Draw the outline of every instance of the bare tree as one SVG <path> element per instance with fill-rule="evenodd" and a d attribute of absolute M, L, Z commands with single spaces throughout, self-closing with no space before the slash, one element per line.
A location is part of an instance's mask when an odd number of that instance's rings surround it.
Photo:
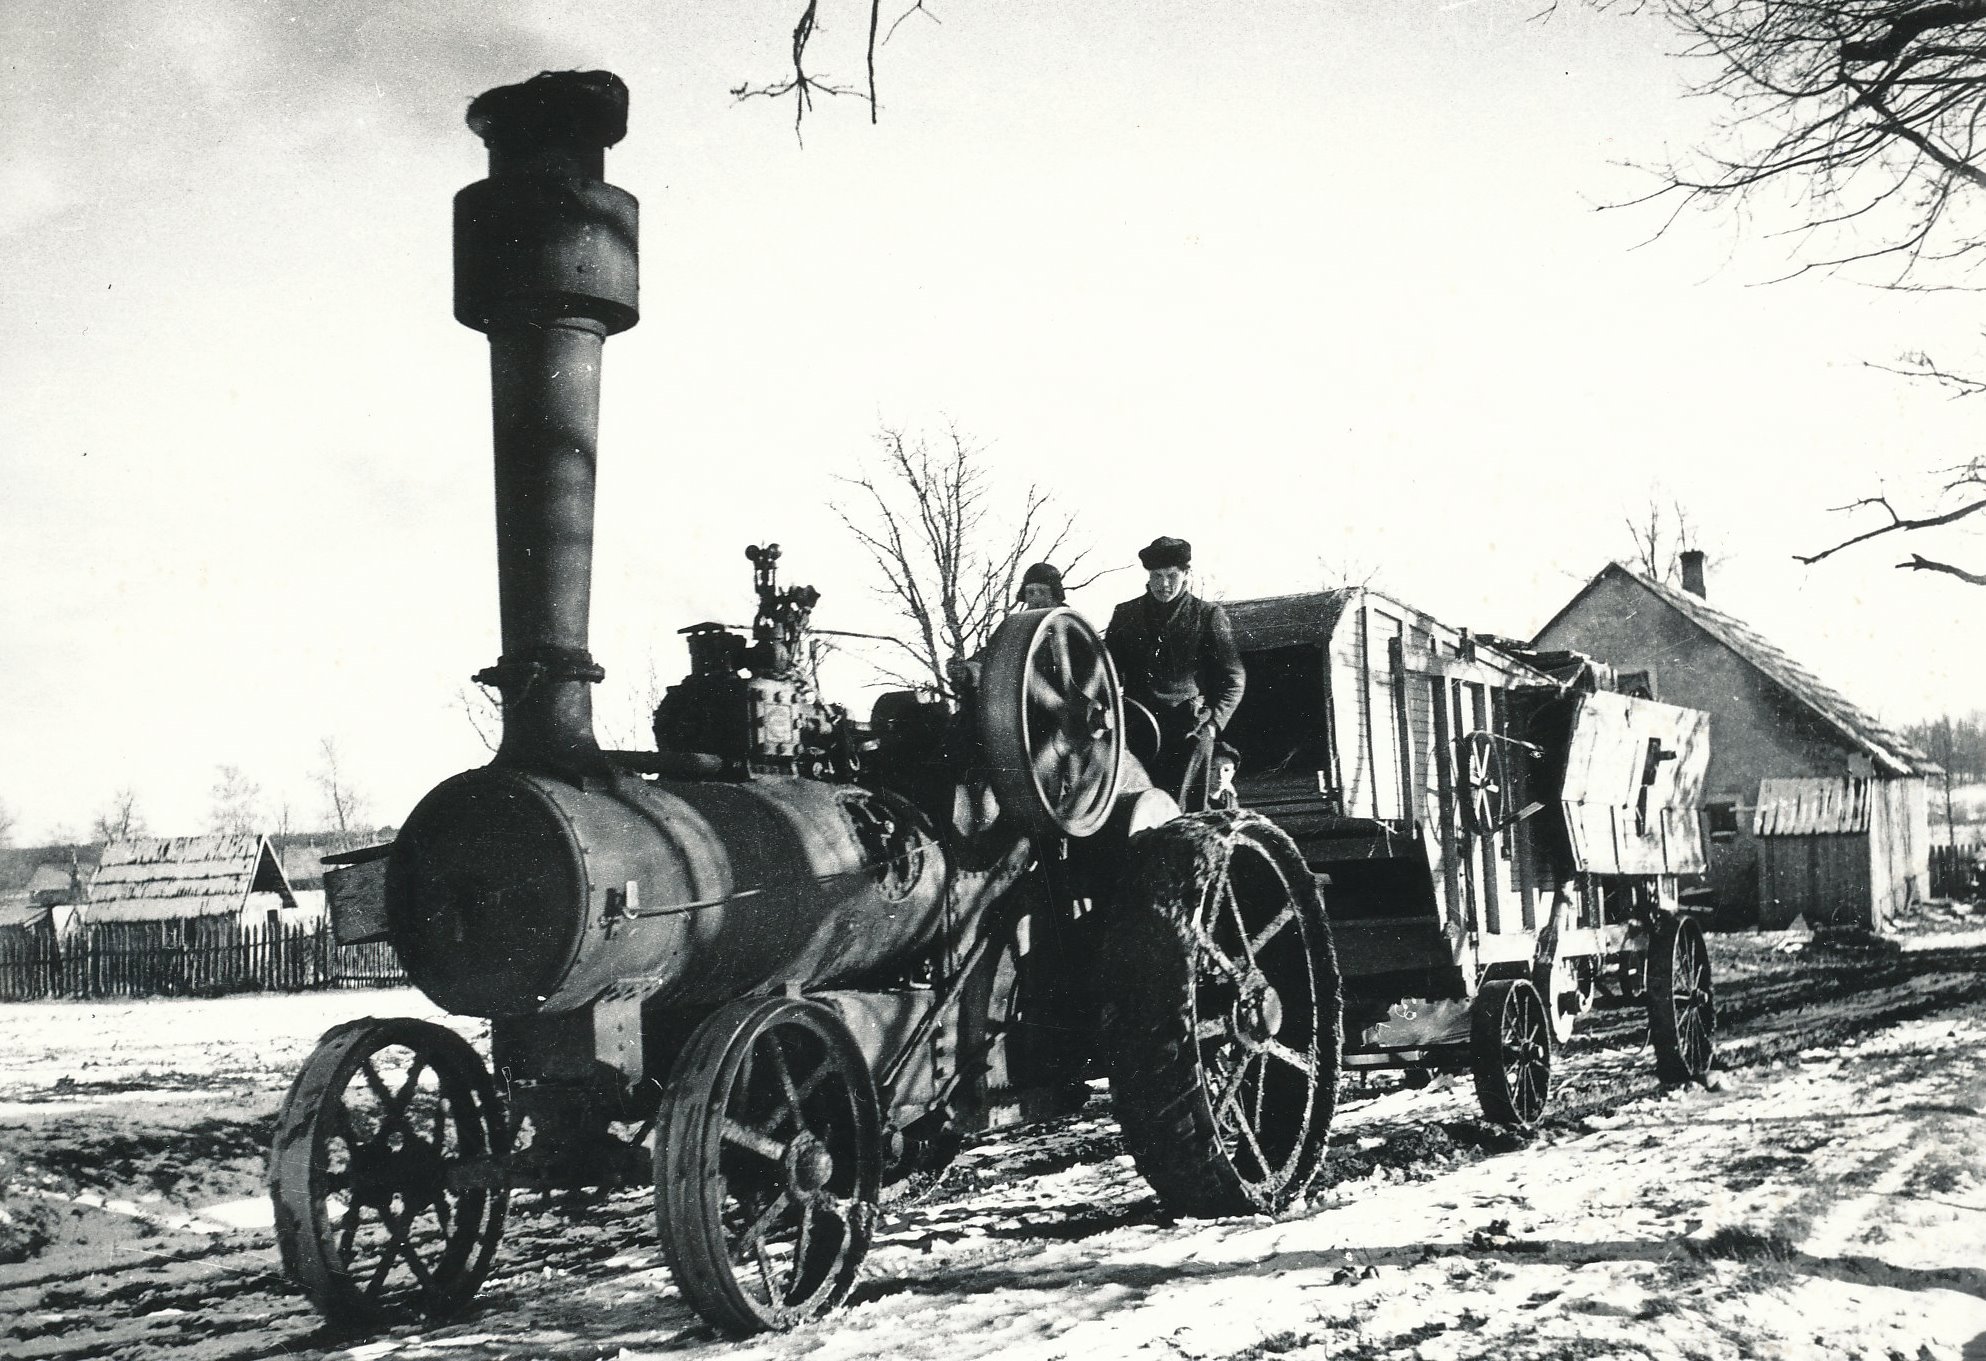
<path fill-rule="evenodd" d="M 1744 200 L 1763 191 L 1780 191 L 1804 204 L 1804 221 L 1795 234 L 1804 269 L 1832 269 L 1863 261 L 1886 260 L 1898 282 L 1925 263 L 1970 265 L 1983 243 L 1958 209 L 1967 191 L 1986 186 L 1986 174 L 1976 165 L 1986 137 L 1986 0 L 1598 0 L 1604 8 L 1661 11 L 1683 32 L 1685 52 L 1702 72 L 1695 91 L 1721 99 L 1732 114 L 1718 125 L 1714 145 L 1663 169 L 1658 197 L 1676 197 L 1680 204 Z"/>
<path fill-rule="evenodd" d="M 1623 516 L 1632 547 L 1628 563 L 1650 579 L 1660 582 L 1677 581 L 1681 574 L 1681 555 L 1687 551 L 1702 551 L 1700 536 L 1689 514 L 1679 500 L 1671 499 L 1666 502 L 1651 493 L 1643 510 Z"/>
<path fill-rule="evenodd" d="M 128 787 L 116 791 L 109 806 L 95 816 L 92 832 L 93 840 L 100 843 L 127 840 L 145 833 L 145 821 L 138 807 L 135 792 Z"/>
<path fill-rule="evenodd" d="M 879 432 L 880 466 L 844 481 L 858 494 L 832 508 L 868 553 L 885 580 L 877 592 L 892 604 L 910 632 L 886 640 L 901 652 L 907 669 L 884 668 L 893 680 L 950 694 L 954 666 L 981 650 L 1015 598 L 1017 580 L 1029 561 L 1056 561 L 1070 590 L 1096 578 L 1073 579 L 1088 550 L 1071 551 L 1073 517 L 1056 513 L 1049 495 L 1032 483 L 1005 514 L 996 506 L 983 449 L 950 424 L 936 440 L 886 426 Z"/>
<path fill-rule="evenodd" d="M 8 846 L 12 844 L 17 822 L 17 818 L 11 807 L 4 802 L 0 802 L 0 846 Z"/>
<path fill-rule="evenodd" d="M 368 813 L 368 799 L 356 789 L 346 770 L 341 750 L 335 737 L 325 737 L 320 740 L 318 765 L 312 777 L 324 799 L 324 817 L 343 840 L 359 830 Z"/>
<path fill-rule="evenodd" d="M 227 763 L 217 767 L 216 781 L 211 790 L 210 823 L 214 831 L 224 833 L 251 833 L 259 830 L 261 789 L 238 767 Z"/>
<path fill-rule="evenodd" d="M 1973 212 L 1986 173 L 1986 0 L 1596 0 L 1602 7 L 1663 12 L 1685 36 L 1684 50 L 1702 73 L 1695 92 L 1718 97 L 1728 111 L 1707 147 L 1658 171 L 1662 184 L 1650 198 L 1672 198 L 1677 204 L 1769 202 L 1797 204 L 1798 223 L 1788 231 L 1799 271 L 1878 265 L 1878 281 L 1909 288 L 1968 286 L 1986 243 Z M 1986 463 L 1977 459 L 1930 476 L 1941 486 L 1921 497 L 1927 507 L 1905 514 L 1883 489 L 1836 509 L 1877 522 L 1800 561 L 1811 565 L 1869 539 L 1948 526 L 1986 506 Z M 1951 372 L 1922 352 L 1878 368 L 1941 383 L 1964 395 L 1986 390 L 1986 383 Z M 1986 574 L 1914 552 L 1896 567 L 1944 574 L 1986 585 Z"/>

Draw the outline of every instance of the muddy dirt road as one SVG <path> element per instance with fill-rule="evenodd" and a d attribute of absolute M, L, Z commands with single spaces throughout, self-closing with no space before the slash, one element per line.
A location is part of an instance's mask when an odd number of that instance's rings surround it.
<path fill-rule="evenodd" d="M 322 1028 L 356 1014 L 436 1014 L 413 992 L 5 1008 L 14 1047 L 0 1074 L 0 1256 L 0 1351 L 9 1358 L 155 1357 L 178 1361 L 313 1355 L 590 1358 L 688 1349 L 748 1357 L 930 1356 L 1385 1357 L 1986 1357 L 1986 938 L 1918 938 L 1901 954 L 1832 950 L 1765 937 L 1714 941 L 1722 999 L 1722 1072 L 1710 1091 L 1659 1092 L 1637 1008 L 1602 1010 L 1561 1057 L 1552 1118 L 1523 1142 L 1480 1122 L 1466 1079 L 1422 1092 L 1349 1085 L 1326 1179 L 1303 1212 L 1283 1220 L 1168 1221 L 1122 1154 L 1101 1092 L 1080 1118 L 969 1150 L 932 1192 L 890 1210 L 852 1306 L 800 1333 L 747 1344 L 716 1343 L 679 1302 L 658 1257 L 647 1196 L 633 1192 L 584 1203 L 519 1197 L 495 1272 L 465 1318 L 365 1339 L 330 1335 L 280 1278 L 263 1189 L 262 1154 L 281 1093 Z"/>

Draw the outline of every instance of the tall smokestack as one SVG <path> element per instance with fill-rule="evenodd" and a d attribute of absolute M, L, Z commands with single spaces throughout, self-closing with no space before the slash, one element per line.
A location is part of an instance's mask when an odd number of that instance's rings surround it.
<path fill-rule="evenodd" d="M 588 649 L 600 369 L 605 338 L 636 323 L 638 203 L 632 195 L 604 181 L 604 151 L 625 136 L 629 92 L 617 77 L 607 72 L 556 72 L 491 90 L 471 102 L 466 121 L 488 149 L 489 177 L 461 190 L 454 199 L 455 318 L 487 334 L 491 352 L 496 512 L 502 655 L 478 680 L 497 685 L 503 698 L 504 730 L 496 762 L 566 772 L 605 771 L 592 726 L 590 685 L 603 678 Z"/>
<path fill-rule="evenodd" d="M 1705 569 L 1706 565 L 1706 554 L 1701 550 L 1689 549 L 1681 552 L 1680 560 L 1683 589 L 1701 598 L 1707 598 Z"/>

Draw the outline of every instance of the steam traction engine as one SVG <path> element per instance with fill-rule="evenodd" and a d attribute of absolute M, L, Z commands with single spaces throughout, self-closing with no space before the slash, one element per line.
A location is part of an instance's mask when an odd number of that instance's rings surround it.
<path fill-rule="evenodd" d="M 819 700 L 802 662 L 815 591 L 778 586 L 776 545 L 751 551 L 759 607 L 750 638 L 713 624 L 686 629 L 692 669 L 657 708 L 655 752 L 605 752 L 592 734 L 588 626 L 599 373 L 605 338 L 636 323 L 637 203 L 603 179 L 604 151 L 625 133 L 626 89 L 607 73 L 555 73 L 483 94 L 467 117 L 489 150 L 490 176 L 456 196 L 456 315 L 491 344 L 502 656 L 482 677 L 502 694 L 504 735 L 492 763 L 445 780 L 417 805 L 395 843 L 328 876 L 339 940 L 390 939 L 414 983 L 449 1012 L 490 1019 L 493 1070 L 452 1030 L 409 1019 L 361 1019 L 330 1030 L 297 1077 L 279 1115 L 270 1167 L 284 1267 L 326 1315 L 351 1324 L 459 1309 L 491 1270 L 513 1187 L 606 1187 L 652 1176 L 659 1230 L 676 1282 L 702 1316 L 733 1334 L 791 1326 L 835 1305 L 853 1286 L 885 1181 L 941 1159 L 966 1134 L 1071 1108 L 1093 1067 L 1108 1073 L 1127 1146 L 1168 1207 L 1188 1215 L 1280 1210 L 1302 1193 L 1321 1164 L 1339 1060 L 1338 977 L 1315 881 L 1289 838 L 1250 813 L 1183 816 L 1123 749 L 1123 704 L 1101 640 L 1066 608 L 1015 614 L 995 634 L 973 698 L 958 711 L 905 693 L 883 697 L 865 722 Z"/>

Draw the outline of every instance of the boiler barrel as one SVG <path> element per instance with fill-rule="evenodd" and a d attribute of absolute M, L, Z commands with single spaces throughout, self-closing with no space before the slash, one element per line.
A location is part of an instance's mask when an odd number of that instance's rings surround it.
<path fill-rule="evenodd" d="M 574 1010 L 623 985 L 670 1005 L 711 1005 L 790 980 L 826 989 L 900 973 L 939 938 L 945 876 L 943 852 L 909 805 L 872 791 L 797 779 L 649 783 L 628 778 L 590 788 L 516 769 L 492 766 L 460 774 L 435 788 L 410 815 L 387 864 L 386 904 L 392 939 L 412 981 L 448 1012 L 493 1017 Z"/>

